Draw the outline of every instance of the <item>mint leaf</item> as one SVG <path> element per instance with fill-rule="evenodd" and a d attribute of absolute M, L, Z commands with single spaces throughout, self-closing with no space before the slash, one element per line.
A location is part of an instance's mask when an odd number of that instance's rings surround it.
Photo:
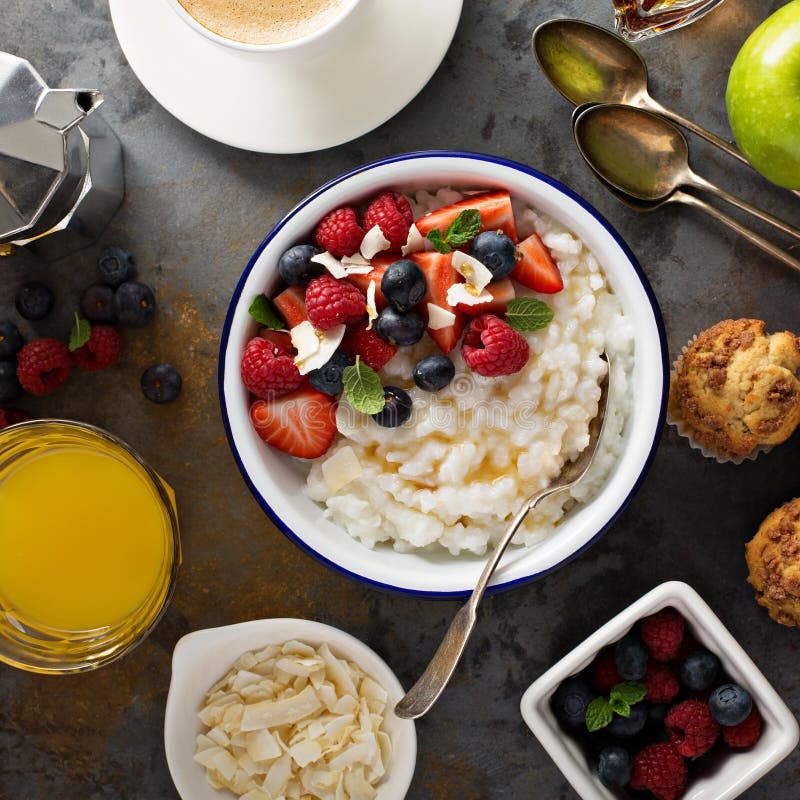
<path fill-rule="evenodd" d="M 629 703 L 616 696 L 612 693 L 609 700 L 609 704 L 613 712 L 621 716 L 626 718 L 630 717 L 631 707 Z"/>
<path fill-rule="evenodd" d="M 630 706 L 644 700 L 647 694 L 647 687 L 640 683 L 636 682 L 624 682 L 614 686 L 610 695 L 612 703 L 616 699 L 620 700 Z"/>
<path fill-rule="evenodd" d="M 477 209 L 466 209 L 460 212 L 447 229 L 445 235 L 445 239 L 451 246 L 456 247 L 462 246 L 474 238 L 480 230 L 482 224 L 480 214 Z"/>
<path fill-rule="evenodd" d="M 453 250 L 442 237 L 441 231 L 437 228 L 428 231 L 427 238 L 433 245 L 436 250 L 440 253 L 446 254 L 451 252 Z"/>
<path fill-rule="evenodd" d="M 379 376 L 373 369 L 361 361 L 357 355 L 355 365 L 345 367 L 343 371 L 343 380 L 344 394 L 353 407 L 366 414 L 375 414 L 381 411 L 385 405 L 385 399 L 383 387 Z"/>
<path fill-rule="evenodd" d="M 608 701 L 603 697 L 598 697 L 593 700 L 586 709 L 586 725 L 589 732 L 593 732 L 601 729 L 610 724 L 613 718 L 613 711 Z"/>
<path fill-rule="evenodd" d="M 85 319 L 79 316 L 77 312 L 75 314 L 75 323 L 70 334 L 69 345 L 69 350 L 73 352 L 83 346 L 89 341 L 91 334 L 91 327 L 89 322 Z"/>
<path fill-rule="evenodd" d="M 505 319 L 509 326 L 521 332 L 532 332 L 546 327 L 552 320 L 554 316 L 553 310 L 543 302 L 537 299 L 529 297 L 520 297 L 510 301 L 507 306 Z"/>
<path fill-rule="evenodd" d="M 277 314 L 268 298 L 263 293 L 255 297 L 251 303 L 248 312 L 257 322 L 266 327 L 276 330 L 282 330 L 286 327 Z"/>

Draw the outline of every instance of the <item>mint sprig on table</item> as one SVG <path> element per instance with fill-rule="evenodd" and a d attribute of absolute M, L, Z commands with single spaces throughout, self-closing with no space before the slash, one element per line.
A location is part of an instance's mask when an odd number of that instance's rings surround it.
<path fill-rule="evenodd" d="M 255 296 L 247 312 L 258 322 L 266 327 L 276 330 L 283 330 L 285 326 L 277 314 L 268 298 L 263 293 Z"/>
<path fill-rule="evenodd" d="M 643 700 L 647 694 L 647 687 L 637 682 L 624 682 L 614 686 L 608 698 L 602 697 L 595 698 L 588 706 L 586 712 L 586 725 L 589 732 L 597 731 L 607 726 L 612 722 L 614 713 L 626 718 L 630 717 L 631 706 Z"/>
<path fill-rule="evenodd" d="M 377 373 L 357 356 L 354 365 L 345 367 L 342 374 L 344 393 L 347 399 L 353 407 L 365 414 L 375 414 L 384 409 L 386 401 L 380 378 Z"/>
<path fill-rule="evenodd" d="M 473 239 L 479 233 L 481 226 L 480 212 L 476 209 L 466 209 L 459 213 L 447 228 L 443 235 L 438 227 L 428 232 L 427 238 L 438 252 L 445 254 L 451 252 L 453 248 L 463 246 Z"/>
<path fill-rule="evenodd" d="M 532 332 L 547 327 L 554 317 L 554 312 L 547 304 L 537 299 L 529 297 L 520 297 L 512 300 L 507 304 L 505 318 L 508 325 L 518 331 L 525 332 Z"/>
<path fill-rule="evenodd" d="M 86 344 L 89 340 L 91 336 L 91 327 L 90 323 L 76 312 L 74 316 L 75 322 L 71 332 L 68 346 L 70 351 L 73 352 Z"/>

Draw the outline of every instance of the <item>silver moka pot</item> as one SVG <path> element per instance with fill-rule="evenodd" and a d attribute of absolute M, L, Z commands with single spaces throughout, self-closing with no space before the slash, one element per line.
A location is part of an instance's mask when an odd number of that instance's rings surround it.
<path fill-rule="evenodd" d="M 86 246 L 100 235 L 120 205 L 124 191 L 121 145 L 115 134 L 99 116 L 92 113 L 104 100 L 98 91 L 49 89 L 28 61 L 0 51 L 0 255 L 12 255 L 16 246 L 29 246 L 47 259 L 55 259 Z"/>

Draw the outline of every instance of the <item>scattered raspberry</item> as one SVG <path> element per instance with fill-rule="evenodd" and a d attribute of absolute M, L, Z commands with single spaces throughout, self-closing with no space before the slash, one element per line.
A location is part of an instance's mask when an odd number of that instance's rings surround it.
<path fill-rule="evenodd" d="M 351 207 L 341 207 L 327 214 L 321 221 L 317 227 L 314 235 L 316 244 L 338 258 L 355 253 L 364 238 L 365 232 L 358 222 L 355 210 Z"/>
<path fill-rule="evenodd" d="M 87 371 L 98 371 L 112 366 L 120 357 L 122 349 L 122 337 L 116 329 L 107 325 L 97 325 L 92 327 L 90 337 L 86 344 L 74 351 L 73 355 L 79 367 Z"/>
<path fill-rule="evenodd" d="M 712 747 L 720 732 L 720 726 L 713 718 L 707 704 L 694 700 L 686 700 L 672 708 L 665 719 L 665 726 L 671 741 L 678 753 L 688 758 L 696 757 L 704 754 Z"/>
<path fill-rule="evenodd" d="M 364 215 L 363 226 L 366 232 L 374 226 L 378 224 L 384 236 L 390 241 L 390 250 L 398 250 L 406 244 L 409 229 L 413 221 L 413 213 L 407 200 L 403 195 L 396 192 L 386 192 L 375 198 L 369 205 Z"/>
<path fill-rule="evenodd" d="M 374 330 L 367 330 L 364 325 L 347 330 L 340 348 L 351 357 L 360 356 L 362 361 L 376 371 L 380 370 L 397 353 L 397 348 L 379 337 Z"/>
<path fill-rule="evenodd" d="M 614 647 L 603 649 L 592 664 L 591 671 L 591 682 L 594 689 L 601 695 L 608 695 L 615 686 L 623 681 L 617 670 L 615 660 Z"/>
<path fill-rule="evenodd" d="M 745 749 L 754 745 L 760 739 L 762 724 L 761 717 L 755 705 L 748 717 L 738 725 L 729 727 L 722 727 L 723 740 L 732 748 L 737 749 Z"/>
<path fill-rule="evenodd" d="M 344 279 L 340 280 L 327 274 L 313 279 L 308 285 L 305 294 L 306 309 L 310 322 L 319 330 L 328 330 L 339 324 L 353 324 L 366 314 L 366 298 L 355 286 Z"/>
<path fill-rule="evenodd" d="M 17 375 L 22 388 L 34 395 L 43 395 L 52 392 L 67 380 L 73 368 L 72 356 L 66 344 L 50 338 L 33 340 L 22 347 L 17 356 Z"/>
<path fill-rule="evenodd" d="M 524 336 L 512 328 L 504 321 L 492 314 L 483 314 L 473 319 L 468 327 L 461 346 L 461 353 L 468 366 L 479 375 L 490 377 L 515 374 L 525 366 L 529 357 L 529 345 Z"/>
<path fill-rule="evenodd" d="M 685 791 L 687 779 L 687 767 L 685 761 L 671 743 L 657 743 L 648 746 L 634 756 L 631 776 L 629 785 L 635 790 L 648 790 L 659 800 L 677 800 Z"/>
<path fill-rule="evenodd" d="M 680 613 L 673 608 L 667 607 L 642 621 L 640 631 L 641 638 L 648 647 L 651 656 L 659 661 L 668 661 L 676 657 L 683 640 L 684 630 L 684 621 Z"/>
<path fill-rule="evenodd" d="M 7 409 L 0 409 L 0 430 L 1 430 L 11 425 L 30 420 L 32 418 L 23 412 Z"/>
<path fill-rule="evenodd" d="M 248 390 L 257 397 L 263 399 L 273 399 L 292 392 L 299 387 L 303 379 L 292 358 L 284 353 L 280 347 L 257 336 L 248 343 L 241 361 L 241 377 Z"/>
<path fill-rule="evenodd" d="M 648 664 L 646 673 L 641 683 L 649 689 L 645 699 L 652 703 L 671 703 L 679 693 L 681 686 L 679 677 L 671 667 L 651 660 Z"/>

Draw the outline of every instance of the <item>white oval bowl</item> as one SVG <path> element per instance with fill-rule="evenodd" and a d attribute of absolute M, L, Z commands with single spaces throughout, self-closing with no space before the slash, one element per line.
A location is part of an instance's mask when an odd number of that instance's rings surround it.
<path fill-rule="evenodd" d="M 280 283 L 276 265 L 281 252 L 307 238 L 324 214 L 341 205 L 360 203 L 389 188 L 408 191 L 442 186 L 507 189 L 513 196 L 556 219 L 583 240 L 599 261 L 626 314 L 633 320 L 635 353 L 632 380 L 635 401 L 627 421 L 624 448 L 601 493 L 589 503 L 574 507 L 559 525 L 555 534 L 534 548 L 509 548 L 491 582 L 494 591 L 538 578 L 571 560 L 593 543 L 617 518 L 638 488 L 653 457 L 664 420 L 668 377 L 666 339 L 658 303 L 646 278 L 628 247 L 605 219 L 585 201 L 558 181 L 521 164 L 483 154 L 447 151 L 426 151 L 395 156 L 360 167 L 331 181 L 300 202 L 271 231 L 251 258 L 234 292 L 223 329 L 220 348 L 219 389 L 223 421 L 233 455 L 253 495 L 278 527 L 294 542 L 327 565 L 372 586 L 431 597 L 461 596 L 471 591 L 485 563 L 485 558 L 442 553 L 399 553 L 387 546 L 370 550 L 324 516 L 323 509 L 304 494 L 306 467 L 299 461 L 263 444 L 248 419 L 250 399 L 238 372 L 242 352 L 258 327 L 247 311 L 254 295 L 273 292 Z"/>
<path fill-rule="evenodd" d="M 167 762 L 175 787 L 183 800 L 218 800 L 235 797 L 232 793 L 216 791 L 206 780 L 206 769 L 193 761 L 196 736 L 206 730 L 197 715 L 203 706 L 205 696 L 210 687 L 228 672 L 238 657 L 245 652 L 296 639 L 317 647 L 326 642 L 335 655 L 356 663 L 388 692 L 388 705 L 383 728 L 392 740 L 392 757 L 388 771 L 378 788 L 377 800 L 402 800 L 408 791 L 416 764 L 416 733 L 413 721 L 397 718 L 392 710 L 405 691 L 388 665 L 368 646 L 344 631 L 312 620 L 284 618 L 251 621 L 190 633 L 179 640 L 173 652 L 172 675 L 166 707 L 164 734 Z"/>

